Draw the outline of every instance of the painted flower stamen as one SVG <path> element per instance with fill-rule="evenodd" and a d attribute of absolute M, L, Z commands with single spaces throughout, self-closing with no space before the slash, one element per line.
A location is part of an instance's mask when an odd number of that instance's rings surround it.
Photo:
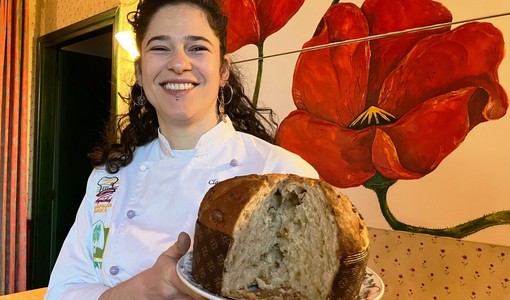
<path fill-rule="evenodd" d="M 373 106 L 371 106 L 363 112 L 350 123 L 348 127 L 352 129 L 358 130 L 377 125 L 384 125 L 394 123 L 397 119 L 396 117 L 380 108 Z"/>

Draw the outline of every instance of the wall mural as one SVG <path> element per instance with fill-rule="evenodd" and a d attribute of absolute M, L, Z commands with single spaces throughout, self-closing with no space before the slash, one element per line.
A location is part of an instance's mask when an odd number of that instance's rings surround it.
<path fill-rule="evenodd" d="M 393 229 L 458 238 L 462 238 L 491 226 L 510 224 L 510 210 L 495 211 L 455 226 L 432 228 L 403 222 L 393 215 L 388 202 L 388 191 L 398 180 L 419 180 L 432 172 L 469 137 L 469 133 L 478 125 L 505 117 L 508 107 L 508 97 L 498 78 L 498 69 L 504 57 L 505 44 L 501 30 L 488 21 L 476 20 L 456 25 L 449 8 L 439 2 L 427 0 L 366 0 L 360 5 L 335 0 L 330 4 L 309 40 L 305 42 L 295 65 L 292 86 L 292 98 L 296 108 L 282 120 L 277 136 L 280 145 L 302 156 L 316 168 L 323 179 L 341 188 L 362 186 L 375 192 L 383 217 Z M 302 7 L 304 0 L 223 0 L 224 9 L 229 16 L 228 52 L 234 52 L 246 45 L 256 45 L 259 58 L 264 57 L 264 45 L 267 38 L 282 28 Z M 257 72 L 253 92 L 253 102 L 257 106 L 263 73 L 264 59 L 257 59 Z"/>

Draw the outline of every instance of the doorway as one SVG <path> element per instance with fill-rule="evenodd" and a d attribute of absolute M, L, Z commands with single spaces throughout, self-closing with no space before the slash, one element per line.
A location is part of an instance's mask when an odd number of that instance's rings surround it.
<path fill-rule="evenodd" d="M 63 242 L 75 219 L 76 213 L 84 195 L 87 179 L 92 169 L 87 155 L 97 143 L 115 104 L 115 76 L 113 70 L 113 35 L 117 9 L 113 9 L 39 38 L 37 70 L 38 94 L 35 112 L 34 164 L 31 235 L 31 245 L 29 271 L 29 288 L 47 287 L 50 274 Z"/>

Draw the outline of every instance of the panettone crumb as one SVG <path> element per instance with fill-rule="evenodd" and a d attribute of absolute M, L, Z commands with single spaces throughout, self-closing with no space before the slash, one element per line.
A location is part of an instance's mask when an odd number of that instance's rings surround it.
<path fill-rule="evenodd" d="M 331 288 L 324 288 L 332 285 L 335 273 L 340 263 L 337 258 L 339 243 L 337 238 L 335 221 L 333 213 L 325 201 L 318 201 L 314 195 L 321 194 L 317 186 L 310 187 L 313 191 L 304 188 L 298 185 L 280 185 L 273 191 L 269 201 L 264 201 L 239 230 L 244 235 L 238 235 L 230 250 L 231 256 L 226 257 L 225 266 L 224 283 L 229 283 L 222 288 L 230 293 L 238 293 L 241 298 L 251 295 L 260 297 L 270 291 L 275 291 L 275 297 L 291 293 L 305 299 L 325 299 Z M 248 249 L 245 245 L 255 245 Z"/>

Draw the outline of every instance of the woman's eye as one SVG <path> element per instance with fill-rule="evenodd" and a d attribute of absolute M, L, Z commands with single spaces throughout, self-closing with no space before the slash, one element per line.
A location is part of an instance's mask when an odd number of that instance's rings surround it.
<path fill-rule="evenodd" d="M 169 50 L 165 47 L 160 46 L 156 46 L 149 49 L 152 51 L 166 51 Z"/>
<path fill-rule="evenodd" d="M 188 50 L 191 52 L 195 52 L 206 51 L 207 49 L 206 47 L 202 46 L 195 46 L 193 47 L 192 47 Z"/>

